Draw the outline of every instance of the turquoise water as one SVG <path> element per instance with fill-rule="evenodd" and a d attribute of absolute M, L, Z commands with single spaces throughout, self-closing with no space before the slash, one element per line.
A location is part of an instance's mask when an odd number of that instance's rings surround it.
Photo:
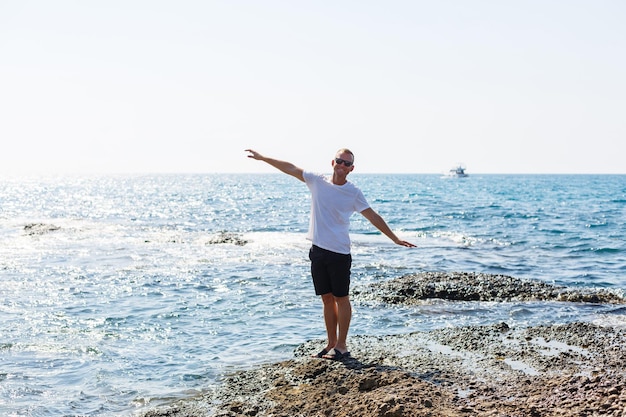
<path fill-rule="evenodd" d="M 297 344 L 324 336 L 319 299 L 314 296 L 308 272 L 306 233 L 309 199 L 305 185 L 285 175 L 186 175 L 14 178 L 0 181 L 0 416 L 123 415 L 209 389 L 224 372 L 289 358 Z M 499 273 L 572 286 L 626 289 L 626 175 L 474 175 L 460 180 L 434 175 L 355 175 L 351 179 L 361 187 L 372 205 L 401 237 L 418 245 L 414 250 L 393 245 L 357 214 L 352 221 L 354 287 L 421 271 L 457 271 Z M 455 303 L 432 300 L 414 309 L 355 302 L 351 334 L 392 334 L 450 326 L 504 322 L 518 326 L 579 320 L 626 326 L 626 310 L 615 306 L 556 303 Z M 246 244 L 214 243 L 225 231 Z"/>

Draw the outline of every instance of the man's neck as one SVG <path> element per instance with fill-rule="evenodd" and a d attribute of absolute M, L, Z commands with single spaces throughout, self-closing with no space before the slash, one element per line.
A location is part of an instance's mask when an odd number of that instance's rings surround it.
<path fill-rule="evenodd" d="M 347 183 L 347 176 L 340 176 L 335 173 L 333 173 L 332 179 L 332 183 L 335 185 L 339 185 L 339 186 L 343 185 Z"/>

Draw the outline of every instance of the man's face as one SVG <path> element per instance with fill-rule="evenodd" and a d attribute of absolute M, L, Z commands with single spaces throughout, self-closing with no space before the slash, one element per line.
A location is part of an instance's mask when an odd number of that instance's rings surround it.
<path fill-rule="evenodd" d="M 354 169 L 353 160 L 354 162 L 353 155 L 343 152 L 338 154 L 337 154 L 335 158 L 332 162 L 333 167 L 336 172 L 338 171 L 344 175 L 346 175 Z"/>

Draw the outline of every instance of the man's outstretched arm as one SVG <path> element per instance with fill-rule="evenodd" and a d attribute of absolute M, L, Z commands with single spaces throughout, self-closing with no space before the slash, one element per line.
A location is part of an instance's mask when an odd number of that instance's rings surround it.
<path fill-rule="evenodd" d="M 395 234 L 389 227 L 382 217 L 375 211 L 371 207 L 361 212 L 362 215 L 373 225 L 384 234 L 388 237 L 395 243 L 402 246 L 409 247 L 415 247 L 415 245 L 409 242 L 399 239 Z"/>
<path fill-rule="evenodd" d="M 250 149 L 246 149 L 246 152 L 249 152 L 248 158 L 256 159 L 257 161 L 261 161 L 265 162 L 269 164 L 275 168 L 304 182 L 304 170 L 296 166 L 290 162 L 282 161 L 278 159 L 270 158 Z"/>
<path fill-rule="evenodd" d="M 265 162 L 281 171 L 298 179 L 304 183 L 303 169 L 298 167 L 293 164 L 289 162 L 266 157 L 255 151 L 250 149 L 244 150 L 249 153 L 248 157 L 254 159 L 259 160 Z"/>

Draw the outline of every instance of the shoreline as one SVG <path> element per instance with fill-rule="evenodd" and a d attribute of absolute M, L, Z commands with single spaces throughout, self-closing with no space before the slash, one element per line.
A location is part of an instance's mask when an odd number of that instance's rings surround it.
<path fill-rule="evenodd" d="M 142 412 L 142 417 L 241 416 L 349 416 L 372 417 L 435 416 L 626 416 L 626 348 L 626 329 L 580 322 L 561 325 L 541 325 L 513 328 L 504 323 L 482 326 L 457 327 L 387 336 L 350 336 L 352 358 L 342 362 L 312 358 L 323 341 L 308 341 L 295 348 L 293 359 L 267 364 L 226 375 L 214 391 Z M 622 296 L 606 290 L 570 289 L 539 282 L 494 275 L 457 273 L 453 274 L 424 273 L 405 276 L 357 290 L 355 297 L 408 304 L 415 303 L 424 292 L 418 288 L 438 288 L 438 295 L 476 297 L 477 292 L 503 302 L 510 299 L 553 299 L 565 302 L 598 302 L 615 304 L 617 310 L 622 311 L 626 302 Z"/>

